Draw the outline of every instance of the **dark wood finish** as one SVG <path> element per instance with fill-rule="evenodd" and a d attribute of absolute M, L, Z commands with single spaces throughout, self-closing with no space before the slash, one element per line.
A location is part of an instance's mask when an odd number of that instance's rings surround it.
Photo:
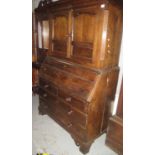
<path fill-rule="evenodd" d="M 35 10 L 37 22 L 40 26 L 37 32 L 41 35 L 38 46 L 38 51 L 44 51 L 45 56 L 41 54 L 39 59 L 42 63 L 39 73 L 40 91 L 40 99 L 39 110 L 40 114 L 47 114 L 71 134 L 76 143 L 80 148 L 81 152 L 86 153 L 89 151 L 91 145 L 96 138 L 106 131 L 109 116 L 111 115 L 109 111 L 110 107 L 110 102 L 114 99 L 118 76 L 119 70 L 118 64 L 119 52 L 122 30 L 122 6 L 118 1 L 98 0 L 60 0 L 56 2 L 52 2 L 48 0 L 40 1 L 39 7 Z M 40 33 L 38 32 L 47 32 L 45 33 Z"/>
<path fill-rule="evenodd" d="M 121 155 L 123 154 L 123 82 L 122 82 L 119 98 L 117 110 L 116 115 L 115 115 L 109 119 L 108 129 L 107 131 L 106 144 L 116 152 Z"/>

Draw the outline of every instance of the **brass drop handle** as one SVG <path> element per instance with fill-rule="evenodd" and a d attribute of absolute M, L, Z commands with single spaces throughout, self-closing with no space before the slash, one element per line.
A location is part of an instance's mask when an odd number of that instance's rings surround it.
<path fill-rule="evenodd" d="M 71 102 L 71 97 L 67 97 L 66 100 L 67 102 Z"/>
<path fill-rule="evenodd" d="M 47 97 L 47 94 L 43 94 L 43 97 Z"/>
<path fill-rule="evenodd" d="M 68 125 L 68 128 L 72 127 L 72 124 L 70 122 Z"/>
<path fill-rule="evenodd" d="M 48 85 L 44 85 L 44 88 L 48 88 L 50 86 Z"/>
<path fill-rule="evenodd" d="M 66 114 L 70 115 L 74 112 L 71 110 Z"/>

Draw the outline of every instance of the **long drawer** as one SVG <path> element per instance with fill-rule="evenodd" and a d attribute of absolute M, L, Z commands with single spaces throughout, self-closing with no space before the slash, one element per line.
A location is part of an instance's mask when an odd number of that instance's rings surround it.
<path fill-rule="evenodd" d="M 65 93 L 64 91 L 60 90 L 59 89 L 58 94 L 59 98 L 63 100 L 65 102 L 72 106 L 72 107 L 78 109 L 76 110 L 80 111 L 84 113 L 87 113 L 88 111 L 88 102 L 87 102 L 83 100 L 78 99 L 70 95 L 70 93 Z"/>

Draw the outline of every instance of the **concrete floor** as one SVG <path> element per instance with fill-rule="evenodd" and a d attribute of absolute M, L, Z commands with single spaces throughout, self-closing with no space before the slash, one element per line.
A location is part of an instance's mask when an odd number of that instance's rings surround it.
<path fill-rule="evenodd" d="M 79 148 L 75 145 L 74 141 L 68 133 L 53 120 L 46 115 L 43 116 L 38 114 L 38 106 L 39 100 L 38 102 L 38 97 L 37 95 L 32 97 L 32 101 L 33 117 L 32 122 L 33 120 L 32 129 L 32 135 L 33 133 L 32 140 L 32 145 L 33 149 L 32 150 L 32 154 L 35 155 L 38 153 L 48 152 L 50 155 L 82 155 L 82 154 L 79 150 Z M 105 138 L 106 134 L 105 134 L 96 139 L 96 140 L 92 145 L 88 154 L 86 155 L 118 155 L 115 153 L 106 146 L 104 145 L 105 141 Z"/>

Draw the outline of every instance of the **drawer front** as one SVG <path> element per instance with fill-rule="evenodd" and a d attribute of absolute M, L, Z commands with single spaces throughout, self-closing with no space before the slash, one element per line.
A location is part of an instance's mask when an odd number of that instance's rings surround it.
<path fill-rule="evenodd" d="M 77 124 L 83 128 L 86 128 L 86 122 L 87 116 L 84 115 L 72 109 L 71 106 L 70 106 L 59 100 L 55 97 L 49 96 L 50 100 L 44 102 L 48 102 L 48 104 L 49 112 L 57 116 L 55 117 L 58 118 L 60 121 L 61 119 L 65 121 L 66 119 L 66 124 L 68 124 L 68 122 L 74 124 L 72 123 Z"/>
<path fill-rule="evenodd" d="M 58 90 L 56 86 L 50 83 L 49 81 L 42 78 L 40 78 L 39 81 L 40 87 L 46 90 L 55 95 L 59 94 L 58 93 Z"/>
<path fill-rule="evenodd" d="M 88 103 L 84 101 L 76 99 L 76 98 L 69 95 L 69 94 L 62 92 L 64 91 L 59 90 L 58 92 L 58 96 L 63 100 L 74 108 L 76 108 L 78 110 L 82 111 L 83 113 L 87 113 L 88 111 Z"/>
<path fill-rule="evenodd" d="M 64 110 L 62 110 L 65 114 L 65 116 L 66 114 L 68 118 L 71 123 L 74 123 L 79 124 L 77 125 L 84 127 L 82 128 L 86 128 L 86 121 L 87 117 L 84 115 L 80 113 L 75 110 L 74 110 L 69 106 L 64 103 L 65 102 L 59 101 L 59 103 L 60 107 Z"/>

